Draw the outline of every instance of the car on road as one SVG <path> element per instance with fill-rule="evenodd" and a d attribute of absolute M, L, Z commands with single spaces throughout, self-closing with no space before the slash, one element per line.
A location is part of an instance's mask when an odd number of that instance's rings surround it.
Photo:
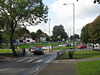
<path fill-rule="evenodd" d="M 35 55 L 41 55 L 45 53 L 43 49 L 42 50 L 42 46 L 34 46 L 30 48 L 29 51 Z"/>
<path fill-rule="evenodd" d="M 34 46 L 30 48 L 29 51 L 29 52 L 34 53 L 34 51 L 36 47 L 35 48 Z"/>
<path fill-rule="evenodd" d="M 87 48 L 87 46 L 83 44 L 81 44 L 77 46 L 78 49 L 82 49 Z"/>
<path fill-rule="evenodd" d="M 35 48 L 33 53 L 35 54 L 33 55 L 43 55 L 44 54 L 44 50 L 41 48 Z"/>

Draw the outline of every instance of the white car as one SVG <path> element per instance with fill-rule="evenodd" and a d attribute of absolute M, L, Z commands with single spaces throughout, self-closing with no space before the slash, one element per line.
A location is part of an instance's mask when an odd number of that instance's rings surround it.
<path fill-rule="evenodd" d="M 94 50 L 100 50 L 100 46 L 96 46 L 95 45 Z"/>
<path fill-rule="evenodd" d="M 58 47 L 65 47 L 67 45 L 58 45 Z"/>

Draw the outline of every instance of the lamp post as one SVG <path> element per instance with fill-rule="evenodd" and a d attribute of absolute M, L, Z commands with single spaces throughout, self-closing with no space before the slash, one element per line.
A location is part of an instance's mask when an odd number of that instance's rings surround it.
<path fill-rule="evenodd" d="M 49 18 L 48 22 L 49 20 L 49 40 L 50 38 L 50 22 L 51 18 Z"/>
<path fill-rule="evenodd" d="M 49 52 L 51 48 L 50 43 L 50 22 L 51 18 L 48 19 L 49 23 Z"/>
<path fill-rule="evenodd" d="M 73 3 L 66 3 L 62 5 L 72 5 L 73 7 L 73 47 L 75 46 L 75 36 L 74 38 L 75 32 L 75 4 Z M 73 54 L 75 50 L 74 48 L 73 48 Z"/>

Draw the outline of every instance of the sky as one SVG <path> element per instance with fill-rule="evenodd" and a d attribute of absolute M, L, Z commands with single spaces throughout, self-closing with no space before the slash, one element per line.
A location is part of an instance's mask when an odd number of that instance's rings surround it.
<path fill-rule="evenodd" d="M 53 27 L 57 25 L 57 26 L 59 25 L 63 25 L 66 32 L 67 32 L 68 36 L 71 36 L 73 33 L 73 5 L 72 5 L 74 2 L 75 6 L 75 14 L 74 12 L 75 16 L 75 34 L 79 34 L 80 35 L 82 27 L 91 22 L 99 15 L 100 15 L 100 4 L 94 4 L 93 1 L 95 0 L 79 0 L 77 3 L 77 0 L 43 0 L 44 4 L 48 6 L 49 9 L 48 12 L 49 10 L 48 14 L 48 18 L 52 19 L 48 22 L 46 23 L 42 23 L 38 25 L 34 26 L 27 27 L 30 32 L 35 32 L 39 29 L 41 29 L 41 30 L 49 35 L 49 23 L 50 21 L 50 36 L 52 35 Z M 67 3 L 66 4 L 66 5 L 63 4 Z"/>

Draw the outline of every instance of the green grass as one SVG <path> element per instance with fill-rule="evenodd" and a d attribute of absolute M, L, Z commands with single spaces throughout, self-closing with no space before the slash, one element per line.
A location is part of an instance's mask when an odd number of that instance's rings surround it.
<path fill-rule="evenodd" d="M 54 46 L 58 46 L 60 44 L 65 44 L 67 42 L 60 42 L 62 43 L 57 44 L 59 43 L 44 43 L 32 44 L 25 44 L 15 45 L 15 48 L 19 47 L 20 48 L 29 48 L 33 46 L 50 46 L 48 45 Z M 8 48 L 8 46 L 6 45 L 0 45 L 1 48 Z"/>
<path fill-rule="evenodd" d="M 67 49 L 76 48 L 74 47 L 58 47 L 56 48 L 51 49 L 54 50 L 62 50 Z"/>
<path fill-rule="evenodd" d="M 100 58 L 100 51 L 75 51 L 75 53 L 74 58 L 78 59 L 89 58 Z"/>
<path fill-rule="evenodd" d="M 88 61 L 80 62 L 76 63 L 77 71 L 77 75 L 100 75 L 100 60 L 96 60 L 92 61 Z"/>
<path fill-rule="evenodd" d="M 12 53 L 12 50 L 10 49 L 0 49 L 0 53 Z"/>
<path fill-rule="evenodd" d="M 100 51 L 75 51 L 74 54 L 74 58 L 77 59 L 92 58 L 100 58 Z M 59 57 L 59 59 L 65 59 L 70 58 L 68 56 L 68 52 L 65 52 L 64 54 Z"/>

